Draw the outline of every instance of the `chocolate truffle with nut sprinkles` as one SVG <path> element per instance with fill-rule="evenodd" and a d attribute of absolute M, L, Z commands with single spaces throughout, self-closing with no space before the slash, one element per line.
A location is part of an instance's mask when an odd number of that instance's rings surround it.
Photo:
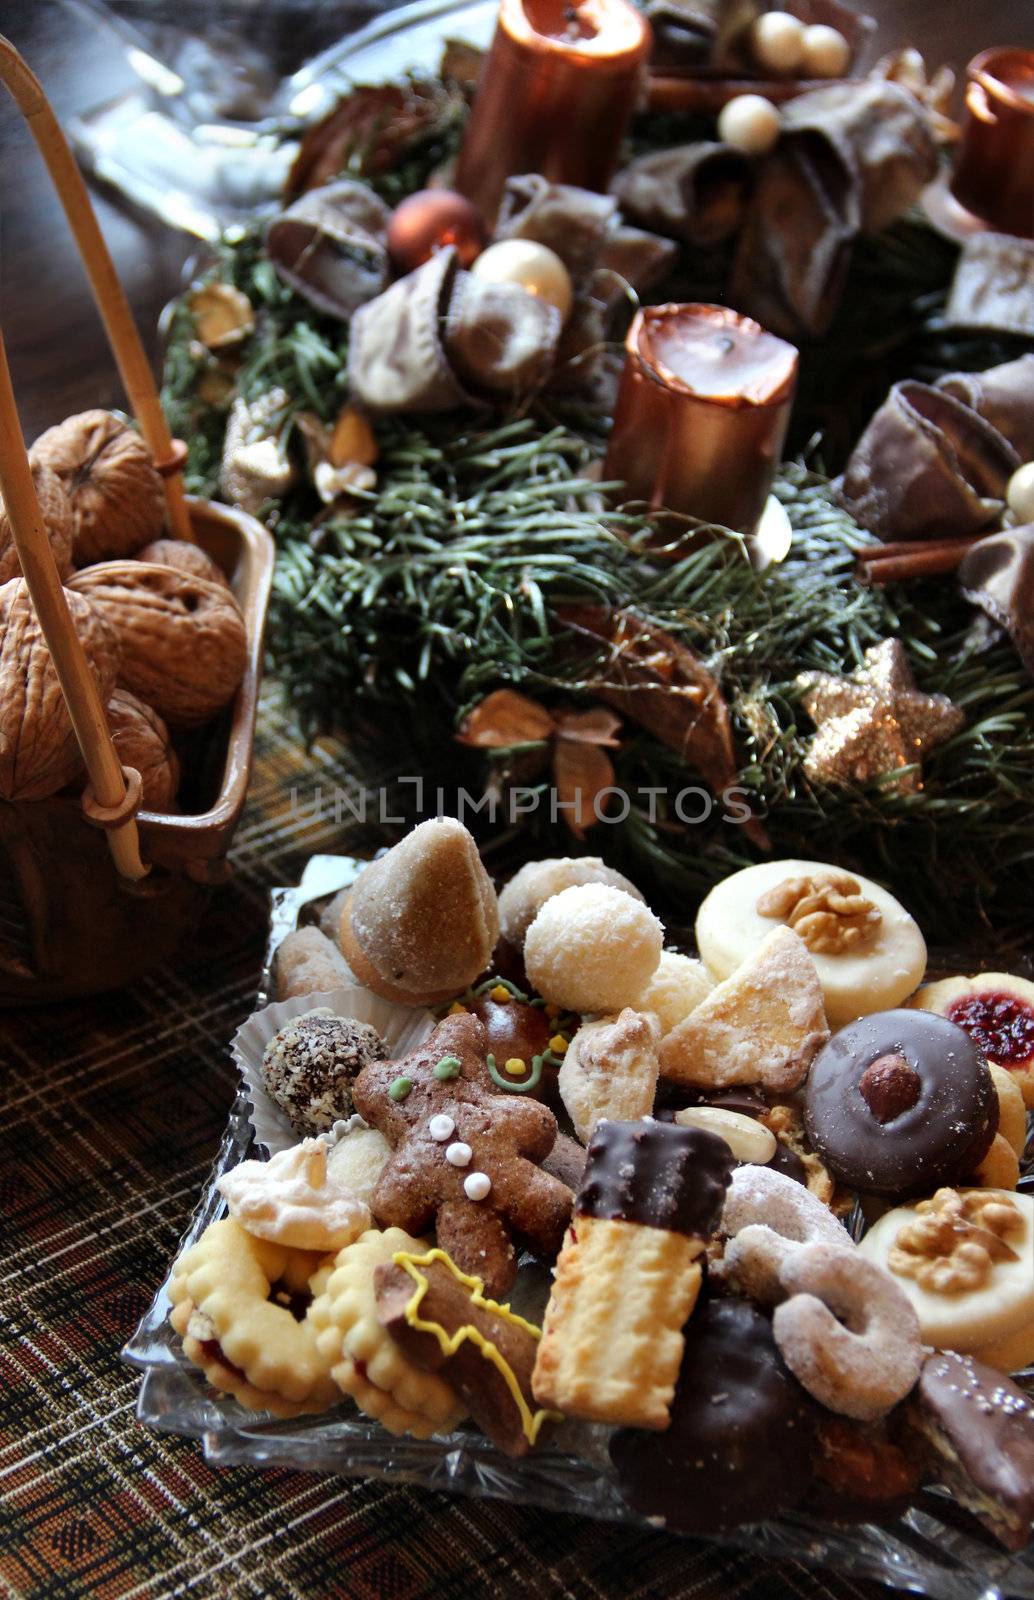
<path fill-rule="evenodd" d="M 269 1095 L 286 1114 L 294 1130 L 303 1137 L 328 1131 L 335 1122 L 353 1115 L 352 1086 L 362 1069 L 372 1062 L 389 1059 L 388 1045 L 371 1025 L 336 1016 L 327 1008 L 318 1008 L 293 1019 L 268 1042 L 262 1061 L 262 1081 Z"/>

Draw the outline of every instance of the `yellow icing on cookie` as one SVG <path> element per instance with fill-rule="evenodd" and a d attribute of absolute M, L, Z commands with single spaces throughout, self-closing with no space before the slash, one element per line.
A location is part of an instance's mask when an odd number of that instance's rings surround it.
<path fill-rule="evenodd" d="M 319 1350 L 328 1363 L 336 1385 L 358 1403 L 360 1409 L 397 1435 L 409 1432 L 420 1439 L 451 1430 L 466 1414 L 453 1389 L 438 1375 L 426 1373 L 409 1361 L 377 1319 L 373 1277 L 378 1263 L 390 1261 L 394 1252 L 406 1249 L 418 1254 L 427 1246 L 397 1227 L 386 1231 L 370 1230 L 340 1251 L 310 1311 Z"/>
<path fill-rule="evenodd" d="M 442 1263 L 458 1282 L 470 1290 L 473 1303 L 528 1333 L 537 1341 L 541 1338 L 541 1329 L 512 1311 L 508 1305 L 502 1305 L 484 1296 L 482 1279 L 461 1272 L 445 1251 L 435 1248 L 418 1257 L 404 1251 L 396 1252 L 392 1258 L 394 1264 L 403 1268 L 414 1280 L 416 1287 L 405 1309 L 406 1321 L 412 1328 L 435 1335 L 444 1354 L 451 1356 L 468 1339 L 495 1365 L 505 1382 L 520 1416 L 522 1429 L 529 1444 L 534 1445 L 543 1424 L 548 1420 L 562 1420 L 562 1414 L 548 1409 L 531 1412 L 512 1369 L 496 1345 L 472 1325 L 463 1325 L 451 1335 L 441 1325 L 418 1317 L 419 1309 L 429 1286 L 428 1278 L 417 1270 L 436 1261 Z"/>

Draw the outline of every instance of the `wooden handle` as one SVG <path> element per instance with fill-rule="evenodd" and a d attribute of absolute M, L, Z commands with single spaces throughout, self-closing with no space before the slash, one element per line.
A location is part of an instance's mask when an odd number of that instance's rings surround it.
<path fill-rule="evenodd" d="M 23 441 L 3 338 L 0 330 L 0 486 L 15 545 L 38 621 L 48 644 L 97 805 L 107 811 L 125 806 L 128 787 L 110 733 L 105 708 L 73 621 L 43 521 Z M 150 870 L 141 860 L 137 824 L 132 818 L 108 830 L 109 845 L 118 872 L 128 880 L 140 880 Z"/>
<path fill-rule="evenodd" d="M 40 84 L 14 45 L 0 34 L 0 77 L 17 103 L 44 159 L 79 250 L 129 402 L 164 482 L 170 528 L 175 538 L 195 543 L 185 498 L 181 456 L 174 446 L 151 369 L 122 286 L 105 243 L 84 182 L 64 134 Z"/>

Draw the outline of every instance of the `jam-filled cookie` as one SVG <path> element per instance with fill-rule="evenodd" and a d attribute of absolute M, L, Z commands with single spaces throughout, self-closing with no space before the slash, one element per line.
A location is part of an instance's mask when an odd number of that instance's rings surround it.
<path fill-rule="evenodd" d="M 172 1325 L 181 1336 L 185 1353 L 219 1391 L 231 1393 L 246 1407 L 286 1416 L 323 1411 L 339 1398 L 328 1364 L 317 1348 L 311 1311 L 327 1256 L 293 1249 L 251 1235 L 230 1217 L 214 1223 L 176 1263 L 169 1286 Z"/>
<path fill-rule="evenodd" d="M 941 1014 L 968 1033 L 983 1051 L 988 1061 L 1007 1070 L 1021 1091 L 1026 1107 L 1034 1109 L 1034 983 L 1010 974 L 991 972 L 968 977 L 953 977 L 924 986 L 913 998 L 911 1005 Z"/>

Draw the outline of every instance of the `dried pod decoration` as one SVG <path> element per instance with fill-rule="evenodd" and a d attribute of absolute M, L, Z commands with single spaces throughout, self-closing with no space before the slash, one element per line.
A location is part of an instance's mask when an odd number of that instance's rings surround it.
<path fill-rule="evenodd" d="M 74 529 L 72 504 L 61 480 L 50 468 L 36 462 L 31 469 L 44 527 L 61 577 L 66 578 L 73 569 L 72 553 Z M 21 575 L 21 568 L 7 514 L 0 495 L 0 583 L 6 583 L 11 579 Z"/>
<path fill-rule="evenodd" d="M 226 588 L 168 567 L 129 561 L 103 563 L 76 574 L 68 587 L 87 598 L 111 624 L 120 640 L 122 663 L 118 681 L 155 709 L 174 729 L 199 727 L 231 699 L 243 676 L 247 653 L 246 629 L 237 603 Z"/>
<path fill-rule="evenodd" d="M 248 338 L 255 328 L 255 313 L 250 301 L 244 293 L 230 284 L 214 280 L 195 289 L 187 296 L 186 303 L 198 339 L 208 351 L 219 351 L 234 347 Z"/>
<path fill-rule="evenodd" d="M 80 753 L 52 658 L 23 579 L 17 577 L 0 586 L 0 796 L 8 800 L 36 800 L 51 797 L 74 779 L 81 768 Z M 88 662 L 105 701 L 114 689 L 119 663 L 118 635 L 108 619 L 83 596 L 69 592 L 67 601 Z"/>
<path fill-rule="evenodd" d="M 109 412 L 94 409 L 69 418 L 42 434 L 29 451 L 31 464 L 46 466 L 58 475 L 71 501 L 73 520 L 73 557 L 77 567 L 135 553 L 140 547 L 159 536 L 165 519 L 165 498 L 161 480 L 146 444 L 134 430 Z"/>
<path fill-rule="evenodd" d="M 139 771 L 142 782 L 142 802 L 144 809 L 154 812 L 167 812 L 173 809 L 180 778 L 180 765 L 165 722 L 152 708 L 125 688 L 116 688 L 107 705 L 108 724 L 121 765 Z"/>
<path fill-rule="evenodd" d="M 276 386 L 251 403 L 238 398 L 232 407 L 224 440 L 220 477 L 220 491 L 231 503 L 251 514 L 257 514 L 267 501 L 285 494 L 295 481 L 295 470 L 287 451 L 283 419 L 291 402 L 285 390 Z"/>
<path fill-rule="evenodd" d="M 320 498 L 326 506 L 341 501 L 351 493 L 372 491 L 376 487 L 377 475 L 373 469 L 379 453 L 376 437 L 366 417 L 354 406 L 345 404 L 332 426 L 322 423 L 314 413 L 300 413 L 295 418 L 303 437 L 310 476 Z"/>

